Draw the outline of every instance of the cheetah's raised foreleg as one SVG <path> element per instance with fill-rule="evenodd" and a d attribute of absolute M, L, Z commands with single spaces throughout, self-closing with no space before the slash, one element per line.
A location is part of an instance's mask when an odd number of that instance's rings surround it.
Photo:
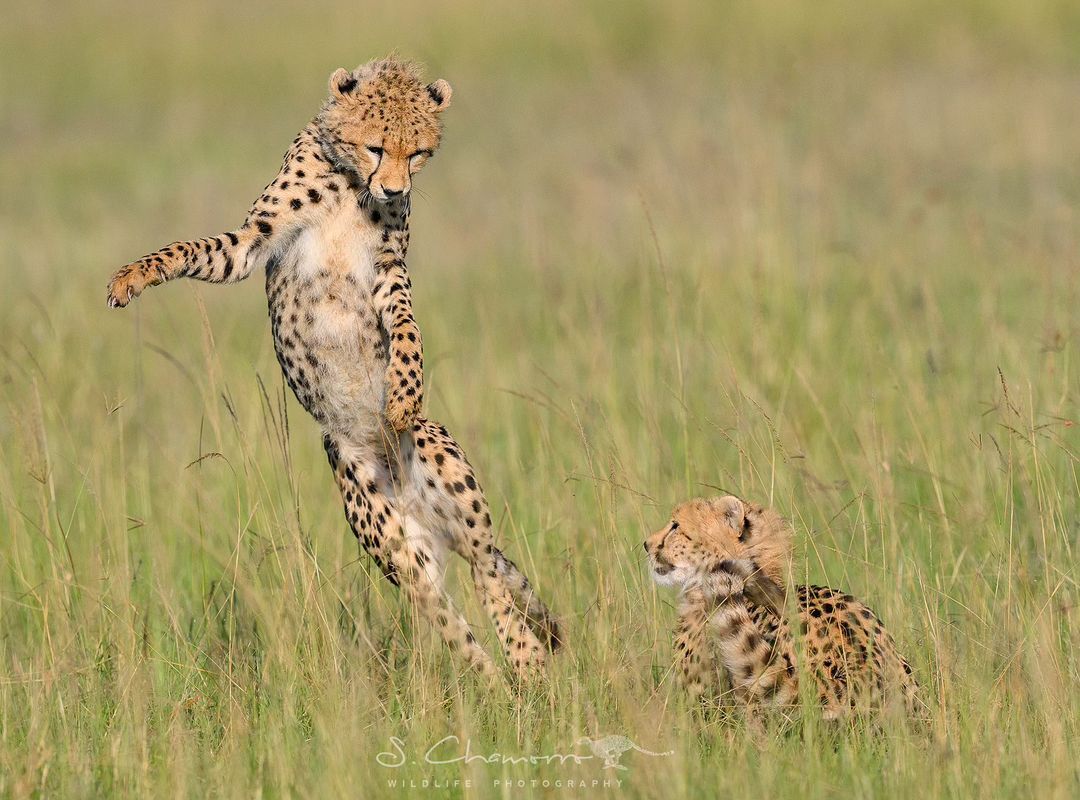
<path fill-rule="evenodd" d="M 123 307 L 149 287 L 179 278 L 190 278 L 213 283 L 234 283 L 245 279 L 257 268 L 264 265 L 277 249 L 306 226 L 310 225 L 326 213 L 326 204 L 317 202 L 319 191 L 297 178 L 301 173 L 291 174 L 292 159 L 298 151 L 296 143 L 288 153 L 278 174 L 253 204 L 242 226 L 232 231 L 195 240 L 175 242 L 119 269 L 110 280 L 107 292 L 108 305 L 115 308 Z M 336 184 L 323 182 L 337 190 Z"/>
<path fill-rule="evenodd" d="M 116 308 L 125 306 L 149 287 L 182 277 L 188 277 L 215 283 L 228 283 L 242 280 L 250 275 L 259 262 L 257 255 L 265 243 L 255 228 L 243 228 L 193 241 L 175 242 L 119 269 L 109 281 L 107 296 L 108 306 Z"/>

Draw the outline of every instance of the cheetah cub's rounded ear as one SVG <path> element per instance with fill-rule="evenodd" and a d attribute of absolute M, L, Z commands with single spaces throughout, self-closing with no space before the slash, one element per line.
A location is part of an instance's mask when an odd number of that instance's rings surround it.
<path fill-rule="evenodd" d="M 343 68 L 339 68 L 330 76 L 329 83 L 329 88 L 331 93 L 338 98 L 343 98 L 350 95 L 356 88 L 358 84 L 358 80 L 353 73 Z"/>
<path fill-rule="evenodd" d="M 426 88 L 437 112 L 443 111 L 449 107 L 452 94 L 452 89 L 449 83 L 443 79 L 438 79 L 427 86 Z"/>
<path fill-rule="evenodd" d="M 713 508 L 721 520 L 737 531 L 743 531 L 746 515 L 746 507 L 740 499 L 734 496 L 725 496 L 712 501 Z"/>

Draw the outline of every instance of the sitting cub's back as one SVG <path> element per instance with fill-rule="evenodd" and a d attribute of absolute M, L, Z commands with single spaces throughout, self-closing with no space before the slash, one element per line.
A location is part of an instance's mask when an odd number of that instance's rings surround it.
<path fill-rule="evenodd" d="M 777 641 L 776 654 L 786 666 L 801 658 L 802 674 L 811 676 L 817 698 L 825 710 L 826 717 L 840 716 L 847 708 L 878 707 L 900 700 L 908 713 L 914 713 L 919 706 L 918 687 L 909 664 L 899 651 L 893 638 L 873 611 L 862 601 L 840 590 L 816 585 L 795 586 L 795 608 L 800 628 L 800 641 L 796 644 L 791 638 L 786 619 L 767 606 L 749 603 L 749 611 L 762 637 L 789 641 Z"/>

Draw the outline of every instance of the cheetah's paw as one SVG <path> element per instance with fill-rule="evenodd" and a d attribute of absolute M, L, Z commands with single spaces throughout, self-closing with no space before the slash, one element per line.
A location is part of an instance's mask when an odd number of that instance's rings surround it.
<path fill-rule="evenodd" d="M 107 293 L 107 303 L 110 308 L 121 308 L 126 306 L 146 288 L 163 282 L 164 276 L 160 268 L 154 269 L 148 267 L 144 262 L 136 262 L 122 268 L 115 273 L 109 283 Z"/>
<path fill-rule="evenodd" d="M 415 397 L 400 396 L 393 394 L 388 397 L 386 407 L 386 414 L 387 420 L 395 432 L 400 433 L 408 430 L 419 415 L 420 405 Z"/>

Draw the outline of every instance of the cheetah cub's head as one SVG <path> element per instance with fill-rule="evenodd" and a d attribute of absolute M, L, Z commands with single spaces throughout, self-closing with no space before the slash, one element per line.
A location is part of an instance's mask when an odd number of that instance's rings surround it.
<path fill-rule="evenodd" d="M 441 113 L 449 106 L 452 93 L 450 85 L 441 79 L 425 84 L 416 65 L 391 58 L 372 62 L 350 71 L 340 68 L 329 77 L 330 95 L 319 115 L 318 124 L 327 151 L 338 166 L 356 173 L 372 197 L 378 202 L 388 202 L 408 194 L 412 186 L 412 178 L 439 147 L 442 132 Z"/>
<path fill-rule="evenodd" d="M 791 553 L 790 529 L 784 519 L 776 512 L 731 496 L 709 499 L 696 499 L 677 505 L 672 514 L 672 520 L 644 542 L 655 581 L 660 585 L 703 590 L 709 595 L 721 598 L 745 592 L 755 596 L 757 601 L 782 602 L 784 576 Z"/>

